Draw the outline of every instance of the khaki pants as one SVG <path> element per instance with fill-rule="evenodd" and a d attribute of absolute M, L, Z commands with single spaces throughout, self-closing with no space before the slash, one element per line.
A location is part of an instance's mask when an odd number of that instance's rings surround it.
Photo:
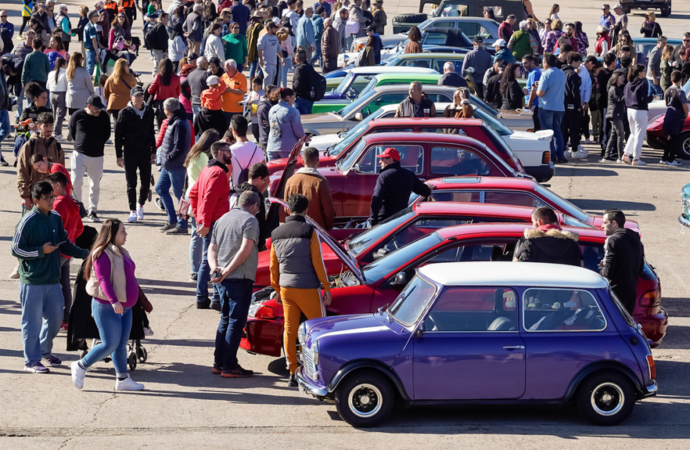
<path fill-rule="evenodd" d="M 296 346 L 297 334 L 300 323 L 301 314 L 304 313 L 308 320 L 316 318 L 322 317 L 322 313 L 320 295 L 318 289 L 310 289 L 280 288 L 281 298 L 284 311 L 285 324 L 284 325 L 284 345 L 288 366 L 291 374 L 294 374 L 298 366 L 296 351 Z"/>
<path fill-rule="evenodd" d="M 304 51 L 306 54 L 306 63 L 309 64 L 310 64 L 312 57 L 312 47 L 310 46 L 299 46 L 298 49 Z"/>

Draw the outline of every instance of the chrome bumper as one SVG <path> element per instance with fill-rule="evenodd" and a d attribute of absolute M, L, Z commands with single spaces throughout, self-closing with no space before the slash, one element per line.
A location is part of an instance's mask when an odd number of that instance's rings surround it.
<path fill-rule="evenodd" d="M 685 226 L 690 228 L 690 219 L 684 216 L 686 215 L 681 214 L 678 219 L 681 225 Z"/>
<path fill-rule="evenodd" d="M 296 373 L 296 376 L 299 388 L 302 393 L 308 394 L 320 400 L 324 400 L 328 393 L 327 389 L 322 388 L 313 384 L 309 379 L 302 375 L 302 367 L 299 367 Z"/>
<path fill-rule="evenodd" d="M 645 393 L 643 393 L 643 398 L 651 397 L 656 395 L 658 390 L 658 386 L 657 381 L 653 380 L 651 385 L 645 386 Z"/>

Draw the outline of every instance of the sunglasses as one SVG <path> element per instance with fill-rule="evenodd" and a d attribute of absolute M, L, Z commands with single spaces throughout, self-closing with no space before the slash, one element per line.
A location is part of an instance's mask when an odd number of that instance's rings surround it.
<path fill-rule="evenodd" d="M 49 202 L 54 201 L 55 197 L 55 195 L 52 195 L 48 197 L 41 197 L 41 199 L 47 202 Z"/>

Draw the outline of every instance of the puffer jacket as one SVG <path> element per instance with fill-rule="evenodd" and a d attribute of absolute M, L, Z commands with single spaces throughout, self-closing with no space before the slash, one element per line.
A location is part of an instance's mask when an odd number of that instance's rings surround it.
<path fill-rule="evenodd" d="M 575 233 L 563 230 L 556 226 L 551 226 L 551 228 L 546 230 L 538 229 L 526 229 L 523 236 L 516 246 L 514 257 L 517 261 L 524 262 L 532 262 L 562 264 L 577 266 L 581 266 L 583 258 L 581 250 L 578 244 L 579 236 Z"/>
<path fill-rule="evenodd" d="M 184 109 L 180 108 L 169 118 L 162 144 L 160 149 L 162 158 L 162 166 L 167 170 L 185 170 L 183 164 L 190 149 L 190 138 L 191 130 Z"/>
<path fill-rule="evenodd" d="M 608 93 L 608 103 L 606 115 L 606 119 L 624 119 L 626 115 L 626 111 L 624 93 L 624 86 L 610 86 Z"/>
<path fill-rule="evenodd" d="M 396 112 L 395 117 L 424 117 L 424 110 L 429 108 L 429 117 L 436 117 L 436 110 L 434 102 L 430 100 L 426 94 L 422 92 L 422 96 L 419 105 L 415 104 L 409 96 L 399 104 Z"/>
<path fill-rule="evenodd" d="M 611 287 L 626 308 L 631 314 L 635 305 L 638 279 L 643 270 L 644 262 L 644 252 L 639 234 L 631 229 L 620 228 L 607 237 L 604 246 L 605 252 L 601 274 L 610 281 Z"/>
<path fill-rule="evenodd" d="M 40 181 L 45 180 L 48 174 L 41 173 L 33 169 L 31 162 L 31 157 L 35 154 L 41 154 L 55 163 L 65 166 L 65 157 L 64 152 L 59 142 L 53 137 L 46 139 L 42 138 L 37 134 L 33 134 L 29 140 L 23 145 L 18 156 L 17 173 L 17 187 L 21 198 L 31 198 L 31 188 Z"/>

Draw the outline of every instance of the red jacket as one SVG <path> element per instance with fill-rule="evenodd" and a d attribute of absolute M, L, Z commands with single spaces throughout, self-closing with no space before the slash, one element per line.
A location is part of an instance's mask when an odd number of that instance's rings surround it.
<path fill-rule="evenodd" d="M 152 82 L 149 86 L 148 91 L 149 94 L 154 94 L 154 100 L 165 100 L 169 98 L 179 98 L 181 91 L 181 86 L 180 77 L 177 75 L 172 75 L 171 81 L 169 86 L 163 86 L 161 82 L 161 78 L 160 74 L 157 74 Z"/>
<path fill-rule="evenodd" d="M 168 121 L 168 117 L 162 121 L 161 127 L 159 131 L 159 134 L 156 139 L 156 146 L 157 148 L 161 147 L 165 134 L 167 127 Z M 195 135 L 192 131 L 190 139 L 190 150 L 195 144 Z M 193 124 L 191 120 L 187 120 L 190 124 L 191 130 L 194 130 Z"/>
<path fill-rule="evenodd" d="M 75 239 L 81 235 L 84 229 L 83 223 L 79 213 L 79 207 L 70 196 L 57 196 L 54 202 L 53 209 L 60 214 L 64 227 L 68 234 L 68 238 L 70 242 L 75 243 Z M 70 258 L 69 256 L 61 254 L 63 257 Z"/>
<path fill-rule="evenodd" d="M 227 167 L 215 160 L 211 160 L 208 165 L 201 172 L 197 180 L 192 187 L 189 196 L 191 207 L 199 229 L 203 226 L 208 227 L 229 211 L 229 198 L 230 192 L 229 181 L 230 173 Z"/>
<path fill-rule="evenodd" d="M 67 180 L 67 184 L 65 187 L 67 197 L 71 195 L 73 188 L 70 175 L 66 168 L 61 164 L 56 163 L 52 163 L 50 170 L 51 174 L 58 172 L 62 173 L 66 176 Z"/>

